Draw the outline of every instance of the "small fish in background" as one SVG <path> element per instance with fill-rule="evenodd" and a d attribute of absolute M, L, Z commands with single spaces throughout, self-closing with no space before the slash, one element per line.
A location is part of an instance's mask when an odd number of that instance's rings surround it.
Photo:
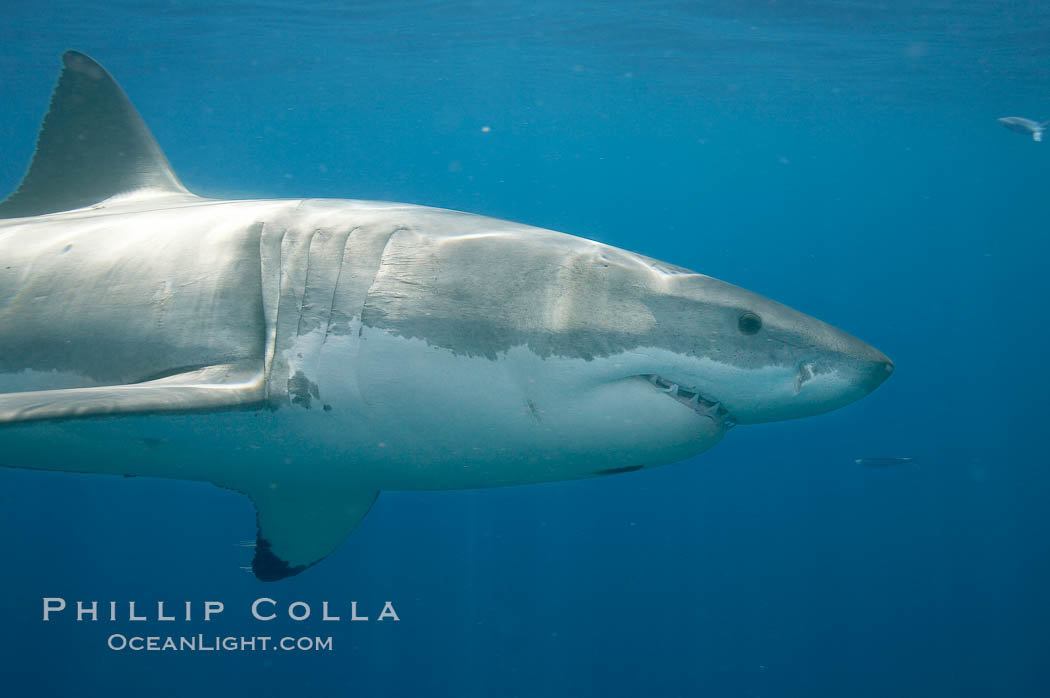
<path fill-rule="evenodd" d="M 888 467 L 913 463 L 916 461 L 916 457 L 898 456 L 881 456 L 879 457 L 867 457 L 857 458 L 853 461 L 858 465 L 869 467 Z"/>
<path fill-rule="evenodd" d="M 1032 120 L 1020 117 L 1004 117 L 996 120 L 1006 128 L 1012 131 L 1025 134 L 1031 134 L 1034 141 L 1041 142 L 1044 130 L 1050 125 L 1050 121 L 1040 123 Z"/>

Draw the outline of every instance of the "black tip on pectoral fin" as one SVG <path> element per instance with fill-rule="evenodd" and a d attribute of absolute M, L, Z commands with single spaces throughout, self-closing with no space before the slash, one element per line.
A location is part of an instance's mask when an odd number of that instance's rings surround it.
<path fill-rule="evenodd" d="M 272 483 L 272 488 L 268 486 L 254 491 L 250 488 L 237 488 L 250 493 L 257 512 L 257 536 L 252 571 L 260 581 L 271 582 L 298 575 L 326 557 L 344 540 L 367 513 L 378 495 L 376 490 L 315 484 L 289 483 Z"/>
<path fill-rule="evenodd" d="M 293 566 L 273 553 L 271 544 L 259 534 L 257 538 L 254 558 L 252 564 L 252 571 L 259 580 L 266 582 L 278 581 L 285 578 L 297 575 L 317 562 L 306 565 L 297 565 Z"/>

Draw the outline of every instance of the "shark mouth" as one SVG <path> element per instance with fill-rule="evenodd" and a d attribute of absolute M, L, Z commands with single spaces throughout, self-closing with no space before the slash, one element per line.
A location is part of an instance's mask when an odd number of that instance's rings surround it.
<path fill-rule="evenodd" d="M 679 385 L 654 374 L 641 375 L 641 377 L 653 384 L 660 391 L 702 416 L 709 418 L 724 429 L 728 429 L 736 425 L 736 421 L 728 411 L 718 401 L 705 396 L 697 391 Z"/>

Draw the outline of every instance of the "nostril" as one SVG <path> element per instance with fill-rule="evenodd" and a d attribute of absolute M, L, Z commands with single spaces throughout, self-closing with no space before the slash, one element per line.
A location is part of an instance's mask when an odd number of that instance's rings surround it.
<path fill-rule="evenodd" d="M 887 374 L 891 374 L 895 370 L 895 366 L 892 361 L 887 361 L 884 365 L 884 369 Z"/>

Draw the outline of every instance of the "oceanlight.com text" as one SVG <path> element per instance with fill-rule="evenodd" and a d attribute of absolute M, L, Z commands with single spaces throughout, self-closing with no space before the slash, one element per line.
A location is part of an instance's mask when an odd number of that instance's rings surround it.
<path fill-rule="evenodd" d="M 138 652 L 143 651 L 217 651 L 224 652 L 251 651 L 333 651 L 333 637 L 284 637 L 276 638 L 269 636 L 207 636 L 203 634 L 180 636 L 127 636 L 118 633 L 108 636 L 107 645 L 110 650 Z"/>

